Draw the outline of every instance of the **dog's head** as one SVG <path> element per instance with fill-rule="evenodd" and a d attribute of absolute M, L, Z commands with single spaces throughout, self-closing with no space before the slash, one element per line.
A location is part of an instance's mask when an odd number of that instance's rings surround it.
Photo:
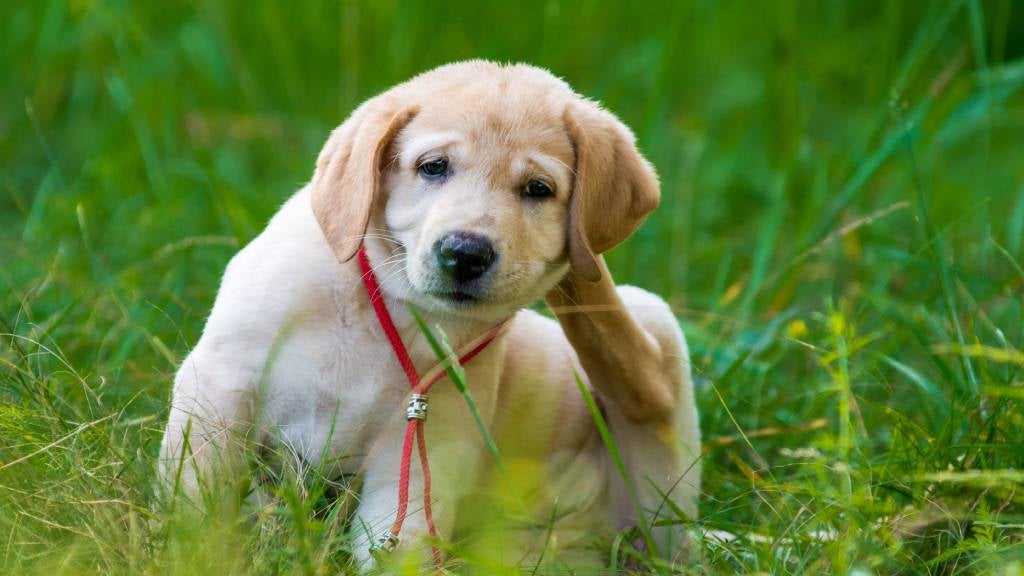
<path fill-rule="evenodd" d="M 503 66 L 476 60 L 445 66 L 420 75 L 364 103 L 332 134 L 319 157 L 312 185 L 313 210 L 330 245 L 340 261 L 350 260 L 365 242 L 371 251 L 384 290 L 424 307 L 484 318 L 499 317 L 542 296 L 571 268 L 582 277 L 594 281 L 601 277 L 595 256 L 625 240 L 659 202 L 657 174 L 636 148 L 632 133 L 615 116 L 573 92 L 569 86 L 544 70 L 524 65 Z"/>

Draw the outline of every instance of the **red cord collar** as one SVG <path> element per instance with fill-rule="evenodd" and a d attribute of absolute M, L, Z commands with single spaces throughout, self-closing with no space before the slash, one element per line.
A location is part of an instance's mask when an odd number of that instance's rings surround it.
<path fill-rule="evenodd" d="M 368 259 L 365 248 L 361 248 L 357 255 L 364 285 L 378 320 L 410 384 L 412 392 L 406 411 L 407 425 L 403 444 L 399 483 L 398 506 L 395 521 L 389 530 L 377 537 L 373 545 L 374 549 L 388 551 L 394 549 L 407 514 L 409 495 L 409 482 L 413 440 L 417 443 L 420 463 L 423 474 L 423 507 L 429 534 L 436 543 L 437 535 L 431 508 L 431 479 L 424 432 L 428 394 L 431 387 L 446 374 L 442 369 L 426 380 L 421 379 L 386 306 L 379 284 Z M 497 336 L 504 324 L 499 323 L 484 334 L 470 350 L 459 357 L 459 365 L 465 365 L 486 348 Z M 441 555 L 436 545 L 432 545 L 432 557 L 438 567 L 441 563 Z"/>

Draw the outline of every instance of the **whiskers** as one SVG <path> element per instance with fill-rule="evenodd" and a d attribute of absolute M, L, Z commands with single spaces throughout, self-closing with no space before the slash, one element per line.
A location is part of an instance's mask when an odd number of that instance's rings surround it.
<path fill-rule="evenodd" d="M 374 232 L 368 232 L 358 235 L 356 235 L 346 239 L 377 239 L 391 244 L 397 248 L 404 249 L 405 247 L 404 243 L 394 235 L 383 232 L 376 231 Z"/>
<path fill-rule="evenodd" d="M 377 267 L 381 272 L 377 272 L 380 289 L 383 291 L 388 287 L 389 282 L 393 284 L 391 287 L 395 287 L 408 270 L 408 262 L 403 253 L 400 257 L 394 256 L 389 258 Z"/>
<path fill-rule="evenodd" d="M 372 239 L 379 239 L 391 244 L 390 254 L 383 259 L 371 263 L 372 271 L 377 281 L 377 293 L 382 295 L 390 290 L 394 293 L 403 294 L 410 288 L 407 274 L 410 267 L 408 259 L 409 253 L 404 243 L 395 236 L 389 234 L 377 232 L 370 232 L 360 237 Z M 430 311 L 440 311 L 442 307 L 428 300 L 418 304 Z M 403 277 L 405 279 L 407 286 L 402 286 Z"/>

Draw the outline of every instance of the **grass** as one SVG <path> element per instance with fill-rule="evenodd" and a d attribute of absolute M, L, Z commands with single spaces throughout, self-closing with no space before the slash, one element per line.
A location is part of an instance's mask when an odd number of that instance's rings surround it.
<path fill-rule="evenodd" d="M 0 5 L 0 528 L 0 572 L 9 574 L 260 573 L 337 573 L 344 570 L 346 541 L 338 528 L 345 507 L 329 503 L 322 486 L 282 479 L 280 505 L 254 518 L 225 513 L 192 530 L 165 518 L 152 493 L 154 459 L 174 370 L 200 332 L 225 263 L 312 172 L 313 160 L 327 133 L 362 99 L 435 64 L 470 57 L 523 60 L 548 67 L 622 116 L 662 175 L 664 204 L 634 238 L 608 256 L 615 278 L 660 292 L 672 303 L 691 342 L 705 442 L 703 516 L 689 527 L 706 533 L 690 573 L 1020 574 L 1024 566 L 1024 9 L 1012 0 L 773 3 L 686 2 L 614 6 L 592 1 L 507 3 L 311 2 L 294 5 L 258 2 L 146 3 L 43 0 Z M 484 553 L 456 550 L 472 573 L 492 573 Z M 605 545 L 618 558 L 630 555 L 627 537 Z M 632 552 L 633 565 L 671 572 Z"/>

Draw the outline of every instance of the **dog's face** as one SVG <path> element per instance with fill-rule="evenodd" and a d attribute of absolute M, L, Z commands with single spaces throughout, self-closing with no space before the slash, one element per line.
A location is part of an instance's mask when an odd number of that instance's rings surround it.
<path fill-rule="evenodd" d="M 390 284 L 408 283 L 404 295 L 420 304 L 446 308 L 459 313 L 506 313 L 510 307 L 519 307 L 539 298 L 567 270 L 566 243 L 567 214 L 572 184 L 573 147 L 557 109 L 535 100 L 532 110 L 521 94 L 480 93 L 470 90 L 421 104 L 417 115 L 404 128 L 392 147 L 393 159 L 385 181 L 385 200 L 381 233 L 393 237 L 396 273 Z"/>
<path fill-rule="evenodd" d="M 313 208 L 339 260 L 349 259 L 365 239 L 383 289 L 425 308 L 494 320 L 543 296 L 570 267 L 592 281 L 598 276 L 595 255 L 624 240 L 658 202 L 658 185 L 652 169 L 636 150 L 630 133 L 616 118 L 580 97 L 549 73 L 530 67 L 471 62 L 447 66 L 417 77 L 364 104 L 333 134 L 320 157 L 314 181 Z"/>

